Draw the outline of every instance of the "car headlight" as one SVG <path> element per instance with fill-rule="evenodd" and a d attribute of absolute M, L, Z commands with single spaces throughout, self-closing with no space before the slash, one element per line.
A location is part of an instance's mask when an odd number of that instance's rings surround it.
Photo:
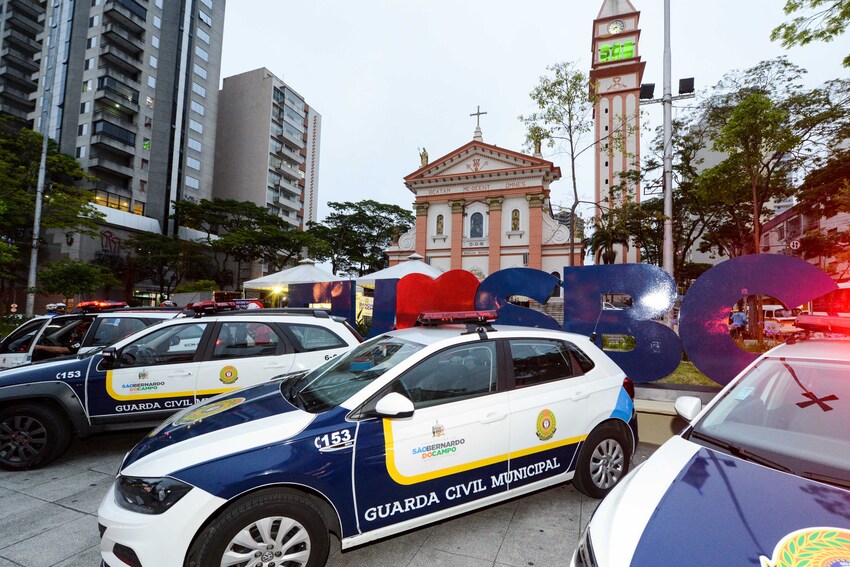
<path fill-rule="evenodd" d="M 167 477 L 163 478 L 147 478 L 119 476 L 116 482 L 116 504 L 125 509 L 144 514 L 160 514 L 166 511 L 190 491 L 193 487 L 181 481 Z"/>

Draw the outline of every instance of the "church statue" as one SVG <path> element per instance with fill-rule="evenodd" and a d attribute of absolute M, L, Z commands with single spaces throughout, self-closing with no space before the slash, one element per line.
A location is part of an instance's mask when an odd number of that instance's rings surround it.
<path fill-rule="evenodd" d="M 425 166 L 428 165 L 429 161 L 427 150 L 423 147 L 420 153 L 421 166 Z"/>

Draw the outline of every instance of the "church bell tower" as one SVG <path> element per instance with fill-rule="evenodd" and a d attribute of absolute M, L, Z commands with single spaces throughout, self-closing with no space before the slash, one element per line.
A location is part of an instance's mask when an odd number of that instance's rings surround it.
<path fill-rule="evenodd" d="M 597 210 L 597 215 L 627 198 L 640 202 L 640 183 L 625 176 L 627 172 L 640 170 L 640 111 L 639 96 L 645 62 L 641 61 L 639 46 L 639 13 L 629 0 L 603 0 L 603 4 L 593 24 L 592 48 L 593 54 L 590 76 L 591 92 L 594 96 L 595 137 L 597 144 L 595 178 L 595 197 L 600 206 Z M 617 263 L 641 261 L 637 244 L 632 243 L 629 248 L 617 245 Z"/>

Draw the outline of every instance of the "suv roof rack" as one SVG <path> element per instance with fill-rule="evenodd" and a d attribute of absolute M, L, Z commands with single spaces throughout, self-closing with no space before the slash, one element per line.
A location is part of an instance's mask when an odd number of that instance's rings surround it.
<path fill-rule="evenodd" d="M 265 308 L 261 309 L 240 309 L 233 311 L 229 311 L 213 314 L 217 316 L 227 316 L 238 315 L 243 316 L 250 315 L 254 316 L 271 315 L 298 315 L 311 316 L 317 318 L 331 318 L 329 310 L 317 308 Z"/>

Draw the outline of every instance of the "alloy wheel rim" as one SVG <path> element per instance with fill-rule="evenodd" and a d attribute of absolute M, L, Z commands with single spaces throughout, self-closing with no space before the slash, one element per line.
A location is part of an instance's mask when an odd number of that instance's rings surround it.
<path fill-rule="evenodd" d="M 246 526 L 235 535 L 226 547 L 220 563 L 220 567 L 292 567 L 305 566 L 309 560 L 311 551 L 311 540 L 305 527 L 294 519 L 283 516 L 273 516 L 260 519 Z"/>
<path fill-rule="evenodd" d="M 0 423 L 0 459 L 13 463 L 24 463 L 32 460 L 42 453 L 47 443 L 47 432 L 43 424 L 37 419 L 30 416 L 16 415 L 7 418 Z"/>
<path fill-rule="evenodd" d="M 625 460 L 625 455 L 621 445 L 616 441 L 612 439 L 606 439 L 596 447 L 591 457 L 590 467 L 591 477 L 595 485 L 601 489 L 606 489 L 610 488 L 616 484 L 622 476 Z"/>

